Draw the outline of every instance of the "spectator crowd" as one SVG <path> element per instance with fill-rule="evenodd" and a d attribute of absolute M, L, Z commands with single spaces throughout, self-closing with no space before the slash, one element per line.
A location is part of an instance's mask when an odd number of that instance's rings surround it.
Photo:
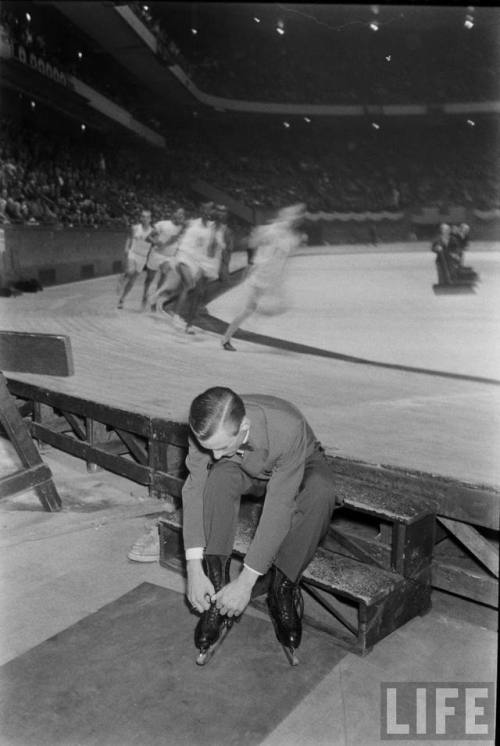
<path fill-rule="evenodd" d="M 126 225 L 146 204 L 156 215 L 161 216 L 175 208 L 181 199 L 184 206 L 194 204 L 178 185 L 175 189 L 169 183 L 165 159 L 145 147 L 137 149 L 112 147 L 103 143 L 93 142 L 89 132 L 78 139 L 67 134 L 45 132 L 28 123 L 4 117 L 0 119 L 0 219 L 2 223 L 25 224 L 48 224 L 69 227 L 120 227 Z"/>
<path fill-rule="evenodd" d="M 249 131 L 229 124 L 196 123 L 167 133 L 165 150 L 119 143 L 117 137 L 112 144 L 88 131 L 78 136 L 45 131 L 37 127 L 35 121 L 2 118 L 0 122 L 0 222 L 46 224 L 80 227 L 124 226 L 145 207 L 152 210 L 154 219 L 160 219 L 180 206 L 190 210 L 194 205 L 191 187 L 196 178 L 205 181 L 251 209 L 277 209 L 288 203 L 305 202 L 309 212 L 362 212 L 451 205 L 487 210 L 500 208 L 500 183 L 498 142 L 494 132 L 466 127 L 440 127 L 428 132 L 416 125 L 390 131 L 333 131 L 328 128 L 290 132 L 266 124 Z"/>

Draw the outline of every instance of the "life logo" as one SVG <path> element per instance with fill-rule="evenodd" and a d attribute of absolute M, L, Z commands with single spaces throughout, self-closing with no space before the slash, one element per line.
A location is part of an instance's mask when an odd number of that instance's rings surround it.
<path fill-rule="evenodd" d="M 488 740 L 494 743 L 495 685 L 491 682 L 453 682 L 449 683 L 435 682 L 392 682 L 381 684 L 381 740 L 436 740 L 441 739 L 456 742 L 467 740 Z"/>

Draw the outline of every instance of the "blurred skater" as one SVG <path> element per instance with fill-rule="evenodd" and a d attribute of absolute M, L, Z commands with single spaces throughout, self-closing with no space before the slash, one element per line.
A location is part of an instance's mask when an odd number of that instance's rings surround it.
<path fill-rule="evenodd" d="M 217 278 L 219 273 L 222 250 L 222 245 L 219 239 L 216 223 L 213 219 L 214 203 L 205 203 L 201 205 L 199 218 L 188 221 L 187 226 L 180 238 L 178 251 L 175 257 L 175 268 L 180 277 L 181 289 L 176 301 L 173 318 L 175 325 L 180 327 L 185 325 L 186 332 L 192 331 L 191 324 L 204 291 L 207 280 Z M 150 300 L 153 304 L 159 302 L 163 305 L 174 298 L 175 294 L 167 289 L 165 283 L 152 295 Z M 179 313 L 188 304 L 186 325 Z M 159 298 L 167 292 L 163 302 Z"/>
<path fill-rule="evenodd" d="M 263 296 L 279 288 L 286 262 L 290 253 L 301 245 L 304 241 L 304 235 L 297 230 L 297 226 L 304 217 L 305 205 L 297 204 L 281 209 L 278 213 L 276 219 L 266 225 L 258 226 L 253 230 L 249 240 L 249 247 L 255 250 L 253 266 L 246 282 L 249 288 L 249 292 L 245 305 L 229 325 L 222 339 L 221 343 L 224 350 L 234 352 L 236 348 L 231 343 L 232 337 L 243 321 L 256 311 Z"/>
<path fill-rule="evenodd" d="M 142 310 L 146 309 L 149 290 L 154 278 L 158 274 L 157 288 L 166 284 L 168 275 L 173 268 L 173 259 L 178 248 L 180 236 L 186 224 L 186 217 L 184 209 L 180 208 L 173 213 L 171 220 L 164 220 L 156 222 L 149 237 L 152 246 L 146 263 L 146 276 L 144 284 L 142 303 Z M 151 310 L 157 309 L 153 306 Z"/>

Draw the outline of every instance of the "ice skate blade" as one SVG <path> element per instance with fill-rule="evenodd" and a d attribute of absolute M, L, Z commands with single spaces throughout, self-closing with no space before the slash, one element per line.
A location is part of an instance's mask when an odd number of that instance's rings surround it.
<path fill-rule="evenodd" d="M 219 638 L 216 642 L 205 651 L 203 652 L 200 651 L 196 659 L 196 665 L 200 666 L 204 666 L 208 664 L 213 657 L 217 649 L 219 648 L 229 631 L 230 627 L 224 626 Z"/>
<path fill-rule="evenodd" d="M 289 648 L 283 645 L 283 649 L 287 658 L 287 659 L 291 666 L 296 666 L 299 664 L 299 660 L 295 653 L 295 651 L 293 648 Z"/>

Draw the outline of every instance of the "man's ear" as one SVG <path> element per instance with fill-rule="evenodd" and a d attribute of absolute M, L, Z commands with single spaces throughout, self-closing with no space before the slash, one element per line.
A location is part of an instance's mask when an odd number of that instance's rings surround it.
<path fill-rule="evenodd" d="M 242 420 L 240 427 L 240 432 L 243 431 L 248 431 L 250 427 L 250 422 L 249 418 L 245 415 Z"/>

